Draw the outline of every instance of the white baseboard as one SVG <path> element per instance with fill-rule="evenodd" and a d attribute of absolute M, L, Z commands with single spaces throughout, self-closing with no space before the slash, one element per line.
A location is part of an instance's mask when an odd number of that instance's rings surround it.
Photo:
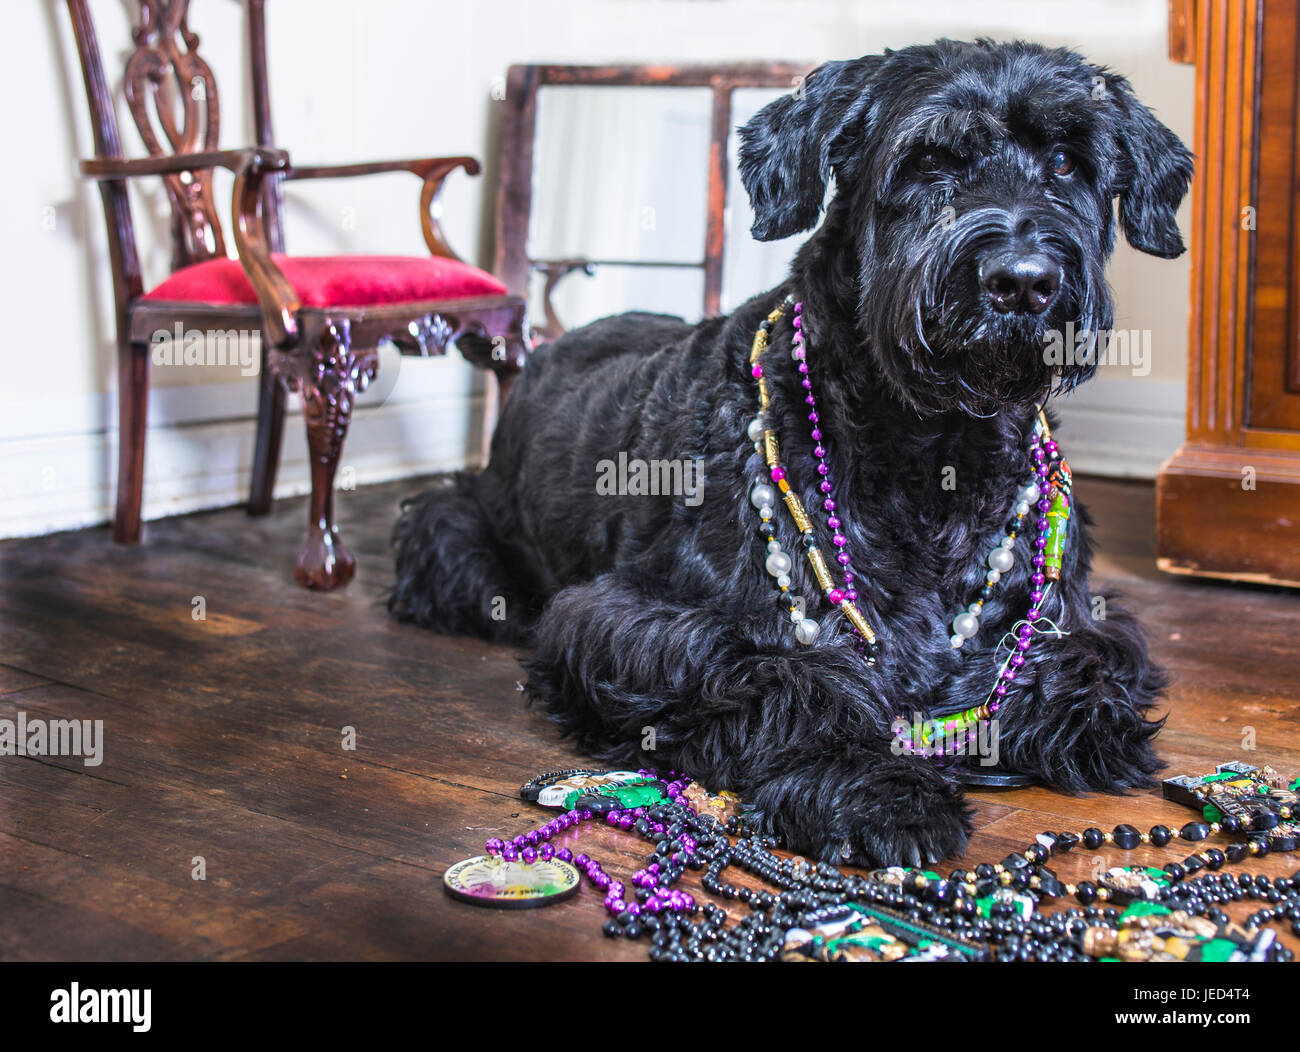
<path fill-rule="evenodd" d="M 5 419 L 0 434 L 0 537 L 32 536 L 109 522 L 115 498 L 117 431 L 103 423 L 116 420 L 115 395 L 69 404 L 53 400 L 27 403 Z M 484 400 L 481 384 L 467 368 L 444 361 L 407 364 L 401 384 L 362 396 L 345 445 L 337 484 L 343 489 L 421 474 L 479 465 Z M 142 517 L 149 519 L 239 504 L 248 498 L 254 436 L 255 378 L 235 382 L 152 389 Z M 1057 435 L 1074 471 L 1128 478 L 1154 478 L 1161 463 L 1182 445 L 1184 434 L 1184 384 L 1176 381 L 1101 377 L 1056 404 L 1062 419 Z M 304 430 L 296 398 L 291 398 L 276 497 L 309 493 L 310 481 Z M 365 405 L 376 394 L 381 404 Z"/>
<path fill-rule="evenodd" d="M 1154 479 L 1161 463 L 1182 445 L 1185 435 L 1185 384 L 1181 381 L 1101 377 L 1090 381 L 1069 397 L 1053 403 L 1062 420 L 1056 434 L 1073 472 L 1123 478 Z"/>
<path fill-rule="evenodd" d="M 115 498 L 118 433 L 115 426 L 86 431 L 86 424 L 116 419 L 116 396 L 111 394 L 98 401 L 33 406 L 6 421 L 0 437 L 0 537 L 22 537 L 103 524 L 111 519 Z M 250 483 L 255 430 L 256 379 L 243 382 L 152 389 L 150 399 L 150 427 L 147 435 L 143 511 L 144 520 L 243 503 Z M 355 410 L 335 483 L 341 490 L 415 475 L 479 465 L 484 401 L 481 383 L 450 363 L 422 362 L 407 365 L 400 391 L 368 407 L 369 392 Z M 304 427 L 296 396 L 290 398 L 275 497 L 300 496 L 311 489 Z M 45 427 L 30 426 L 43 416 Z"/>

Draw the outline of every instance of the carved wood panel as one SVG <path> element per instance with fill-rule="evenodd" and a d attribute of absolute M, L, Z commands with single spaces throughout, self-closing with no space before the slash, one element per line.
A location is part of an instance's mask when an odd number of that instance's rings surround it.
<path fill-rule="evenodd" d="M 1295 4 L 1271 2 L 1264 5 L 1257 98 L 1260 131 L 1255 196 L 1257 204 L 1256 274 L 1254 295 L 1255 321 L 1251 368 L 1251 388 L 1248 421 L 1252 427 L 1300 429 L 1300 268 L 1297 264 L 1300 211 L 1296 202 L 1297 179 L 1300 174 L 1300 136 L 1297 132 L 1300 73 L 1295 66 L 1300 49 L 1300 27 Z"/>
<path fill-rule="evenodd" d="M 129 110 L 149 155 L 181 154 L 219 149 L 220 106 L 216 83 L 210 68 L 198 53 L 199 38 L 187 26 L 188 0 L 140 0 L 140 20 L 133 30 L 134 49 L 125 68 L 124 89 Z M 163 176 L 172 207 L 173 235 L 173 269 L 226 254 L 219 217 L 213 201 L 211 171 L 195 171 Z"/>
<path fill-rule="evenodd" d="M 1193 187 L 1191 314 L 1186 443 L 1162 468 L 1157 481 L 1157 549 L 1160 566 L 1168 571 L 1300 585 L 1300 383 L 1300 212 L 1296 200 L 1300 152 L 1300 78 L 1295 63 L 1300 51 L 1300 23 L 1293 0 L 1198 0 L 1194 14 L 1197 74 L 1196 137 L 1197 172 Z"/>

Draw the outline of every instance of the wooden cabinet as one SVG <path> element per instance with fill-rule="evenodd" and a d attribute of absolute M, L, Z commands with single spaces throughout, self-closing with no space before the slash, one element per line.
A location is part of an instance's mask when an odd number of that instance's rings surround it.
<path fill-rule="evenodd" d="M 1295 0 L 1198 0 L 1193 4 L 1171 3 L 1171 48 L 1176 53 L 1194 42 L 1197 82 L 1195 149 L 1197 158 L 1191 239 L 1193 257 L 1186 444 L 1160 469 L 1157 485 L 1157 556 L 1162 570 L 1300 586 L 1300 206 L 1300 21 Z"/>

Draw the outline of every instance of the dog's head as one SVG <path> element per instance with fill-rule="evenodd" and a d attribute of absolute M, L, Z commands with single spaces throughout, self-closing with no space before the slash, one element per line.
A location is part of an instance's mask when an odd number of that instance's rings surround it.
<path fill-rule="evenodd" d="M 1112 307 L 1103 269 L 1114 245 L 1114 198 L 1125 237 L 1136 249 L 1170 259 L 1185 250 L 1174 217 L 1193 173 L 1192 156 L 1178 138 L 1135 98 L 1129 82 L 1070 51 L 1025 43 L 941 42 L 817 67 L 794 92 L 766 106 L 741 131 L 740 172 L 756 213 L 752 234 L 762 241 L 790 236 L 817 224 L 833 174 L 836 192 L 812 247 L 840 288 L 853 288 L 861 335 L 896 394 L 923 413 L 960 409 L 977 415 L 1042 398 L 1053 385 L 1069 388 L 1091 375 L 1096 362 L 1070 356 L 1062 367 L 1044 350 L 1068 322 L 1094 333 L 1111 329 Z"/>

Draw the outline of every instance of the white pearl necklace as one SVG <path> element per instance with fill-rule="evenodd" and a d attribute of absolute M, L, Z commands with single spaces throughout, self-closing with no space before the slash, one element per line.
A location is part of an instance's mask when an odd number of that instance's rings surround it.
<path fill-rule="evenodd" d="M 790 606 L 789 619 L 794 626 L 797 641 L 806 646 L 815 642 L 820 628 L 819 623 L 805 613 L 806 601 L 802 596 L 790 593 L 793 560 L 774 536 L 766 542 L 765 570 L 772 578 Z M 1004 534 L 984 559 L 989 568 L 985 576 L 985 589 L 991 591 L 1014 566 L 1014 550 L 1018 541 L 1019 527 L 1042 494 L 1037 482 L 1032 479 L 1018 490 L 1013 510 L 1016 529 Z M 979 633 L 985 597 L 971 603 L 950 620 L 951 629 L 950 644 L 953 649 L 960 649 L 966 641 Z M 764 523 L 770 523 L 775 516 L 776 493 L 772 486 L 760 478 L 750 490 L 749 498 Z M 759 417 L 750 422 L 747 432 L 757 451 L 762 451 L 763 418 Z M 1045 433 L 1041 419 L 1034 424 L 1035 441 L 1041 440 Z"/>
<path fill-rule="evenodd" d="M 1041 494 L 1039 486 L 1032 480 L 1018 490 L 1016 502 L 1013 509 L 1016 529 L 1004 535 L 988 553 L 985 560 L 989 568 L 985 578 L 985 590 L 990 591 L 998 584 L 1003 575 L 1014 567 L 1014 551 L 1022 524 Z M 969 639 L 978 634 L 980 627 L 980 619 L 985 599 L 980 597 L 951 619 L 952 634 L 949 641 L 953 649 L 959 649 Z M 1041 422 L 1035 422 L 1035 440 L 1042 438 L 1043 430 Z"/>

